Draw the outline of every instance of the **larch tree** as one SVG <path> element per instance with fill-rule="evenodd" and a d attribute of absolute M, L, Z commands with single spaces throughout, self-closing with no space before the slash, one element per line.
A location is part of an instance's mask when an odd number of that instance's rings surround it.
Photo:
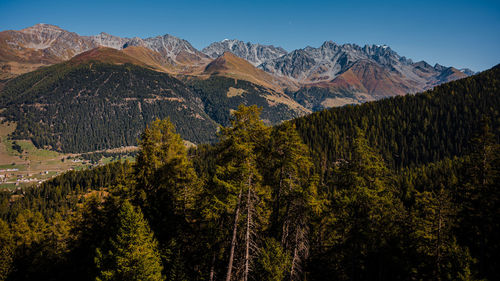
<path fill-rule="evenodd" d="M 10 228 L 7 222 L 0 219 L 0 280 L 3 281 L 7 279 L 11 270 L 14 254 L 14 242 Z"/>
<path fill-rule="evenodd" d="M 199 189 L 199 183 L 195 172 L 190 161 L 187 157 L 187 151 L 183 141 L 179 134 L 175 133 L 175 127 L 168 119 L 162 120 L 157 119 L 144 130 L 139 141 L 139 151 L 136 161 L 135 169 L 138 193 L 139 199 L 147 200 L 147 197 L 159 199 L 167 193 L 172 197 L 172 203 L 176 213 L 185 213 L 193 208 Z"/>
<path fill-rule="evenodd" d="M 252 265 L 257 253 L 257 247 L 256 234 L 268 223 L 269 210 L 267 206 L 269 199 L 269 189 L 262 185 L 262 177 L 257 162 L 264 147 L 269 138 L 270 130 L 260 119 L 260 109 L 255 106 L 248 107 L 240 105 L 238 110 L 234 112 L 230 127 L 222 128 L 221 136 L 220 151 L 217 162 L 216 172 L 214 178 L 214 183 L 218 186 L 218 190 L 213 197 L 211 210 L 207 212 L 213 218 L 224 216 L 233 217 L 230 243 L 229 248 L 226 276 L 226 281 L 235 280 L 233 267 L 238 266 L 242 280 L 248 280 Z M 237 254 L 237 247 L 240 242 L 243 246 Z M 237 256 L 241 264 L 234 265 Z"/>
<path fill-rule="evenodd" d="M 458 244 L 453 234 L 453 229 L 456 223 L 457 207 L 453 203 L 448 190 L 442 186 L 438 190 L 418 192 L 416 197 L 413 215 L 411 216 L 414 229 L 411 233 L 411 240 L 413 245 L 408 246 L 414 247 L 419 257 L 420 262 L 412 274 L 414 279 L 455 280 L 470 280 L 470 266 L 472 263 L 472 259 L 466 249 Z"/>
<path fill-rule="evenodd" d="M 318 196 L 316 188 L 317 178 L 312 172 L 313 165 L 310 159 L 308 147 L 304 145 L 295 128 L 294 124 L 287 122 L 274 131 L 271 140 L 269 159 L 266 163 L 272 163 L 272 166 L 267 168 L 272 172 L 273 199 L 272 228 L 277 234 L 282 247 L 292 258 L 290 267 L 287 273 L 289 280 L 302 280 L 304 262 L 308 258 L 309 250 L 309 219 L 314 211 L 318 212 L 321 206 L 321 201 Z"/>

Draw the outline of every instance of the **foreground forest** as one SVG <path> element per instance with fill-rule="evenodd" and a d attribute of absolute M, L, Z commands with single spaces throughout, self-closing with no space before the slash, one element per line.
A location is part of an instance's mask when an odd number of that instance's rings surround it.
<path fill-rule="evenodd" d="M 117 162 L 91 170 L 67 173 L 35 187 L 15 192 L 0 192 L 0 280 L 414 280 L 495 280 L 499 276 L 500 244 L 497 238 L 500 228 L 499 66 L 479 75 L 444 85 L 426 93 L 326 111 L 271 127 L 260 120 L 260 108 L 241 106 L 233 113 L 231 123 L 220 131 L 218 144 L 199 146 L 188 151 L 169 120 L 155 120 L 142 133 L 135 163 Z"/>

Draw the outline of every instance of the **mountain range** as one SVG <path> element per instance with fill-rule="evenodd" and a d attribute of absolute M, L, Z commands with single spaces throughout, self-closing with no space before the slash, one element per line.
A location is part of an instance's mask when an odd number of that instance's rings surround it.
<path fill-rule="evenodd" d="M 124 38 L 104 33 L 91 36 L 82 36 L 48 24 L 39 24 L 17 31 L 11 30 L 0 32 L 0 79 L 8 79 L 44 66 L 64 62 L 79 54 L 98 47 L 107 47 L 119 50 L 125 50 L 128 55 L 134 57 L 155 70 L 177 75 L 204 75 L 213 70 L 214 61 L 228 52 L 247 61 L 253 66 L 264 71 L 269 75 L 248 67 L 244 73 L 227 65 L 223 74 L 235 78 L 247 79 L 278 91 L 287 92 L 296 92 L 303 88 L 310 92 L 325 91 L 329 93 L 328 97 L 313 104 L 302 104 L 309 109 L 328 107 L 332 104 L 355 103 L 391 96 L 422 91 L 443 83 L 469 76 L 475 72 L 468 69 L 459 69 L 438 65 L 432 66 L 423 61 L 416 62 L 399 55 L 389 47 L 384 45 L 367 45 L 363 47 L 353 44 L 340 45 L 328 40 L 318 48 L 308 47 L 288 52 L 284 48 L 227 39 L 213 43 L 200 51 L 195 48 L 187 41 L 168 34 L 147 38 Z M 261 82 L 263 76 L 268 76 Z"/>
<path fill-rule="evenodd" d="M 385 45 L 371 45 L 362 47 L 352 44 L 339 45 L 329 40 L 317 48 L 309 47 L 289 52 L 280 47 L 229 40 L 213 43 L 200 52 L 187 41 L 168 34 L 149 38 L 123 38 L 104 33 L 92 36 L 82 36 L 49 24 L 39 24 L 19 31 L 8 30 L 0 33 L 0 115 L 18 124 L 13 138 L 30 139 L 37 146 L 65 152 L 85 152 L 136 144 L 137 137 L 146 125 L 156 118 L 170 118 L 183 138 L 195 143 L 215 141 L 218 125 L 228 125 L 232 112 L 241 104 L 250 105 L 255 104 L 262 108 L 261 116 L 267 124 L 275 124 L 322 109 L 369 101 L 426 90 L 442 83 L 466 77 L 474 72 L 438 65 L 432 66 L 425 62 L 415 62 L 401 56 Z"/>

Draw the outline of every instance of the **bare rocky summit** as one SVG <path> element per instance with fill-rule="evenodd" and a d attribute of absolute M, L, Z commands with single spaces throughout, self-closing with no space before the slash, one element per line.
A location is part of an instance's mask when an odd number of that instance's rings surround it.
<path fill-rule="evenodd" d="M 212 58 L 216 58 L 222 55 L 226 52 L 230 52 L 241 58 L 245 59 L 251 63 L 256 66 L 280 57 L 288 53 L 286 50 L 280 47 L 277 47 L 270 45 L 253 44 L 249 42 L 246 43 L 242 41 L 238 40 L 232 40 L 226 39 L 219 42 L 215 42 L 211 44 L 201 51 Z"/>
<path fill-rule="evenodd" d="M 433 67 L 423 61 L 415 63 L 411 60 L 401 56 L 386 45 L 367 45 L 363 47 L 353 44 L 346 44 L 340 45 L 330 41 L 326 41 L 319 48 L 309 47 L 293 51 L 283 56 L 262 64 L 258 67 L 275 75 L 292 79 L 302 84 L 318 84 L 327 85 L 353 67 L 361 64 L 368 65 L 371 69 L 380 68 L 380 72 L 386 72 L 391 79 L 399 80 L 403 90 L 407 92 L 415 92 L 430 88 L 438 84 L 468 76 L 469 75 L 456 69 L 437 65 Z M 394 93 L 399 95 L 399 90 Z M 387 93 L 388 97 L 392 93 Z"/>

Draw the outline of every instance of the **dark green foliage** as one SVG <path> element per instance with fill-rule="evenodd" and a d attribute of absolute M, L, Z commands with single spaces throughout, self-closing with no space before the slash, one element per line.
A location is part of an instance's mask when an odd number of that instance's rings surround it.
<path fill-rule="evenodd" d="M 197 92 L 205 105 L 205 111 L 210 117 L 218 123 L 224 126 L 230 125 L 231 114 L 230 109 L 236 110 L 240 104 L 248 106 L 255 105 L 262 108 L 261 118 L 268 123 L 273 124 L 296 117 L 297 113 L 281 103 L 272 107 L 264 96 L 273 91 L 271 90 L 244 80 L 239 80 L 232 78 L 217 76 L 212 76 L 205 80 L 202 80 L 190 77 L 186 77 L 183 79 L 187 84 L 192 86 Z M 244 94 L 240 96 L 228 97 L 227 93 L 230 87 L 245 90 Z"/>
<path fill-rule="evenodd" d="M 412 210 L 410 226 L 413 231 L 410 235 L 411 244 L 409 245 L 415 252 L 419 262 L 414 264 L 414 275 L 421 279 L 452 280 L 467 280 L 471 278 L 471 267 L 473 260 L 465 246 L 459 245 L 452 229 L 456 226 L 457 206 L 453 203 L 450 192 L 442 187 L 441 189 L 430 192 L 429 191 L 417 192 L 414 206 Z"/>
<path fill-rule="evenodd" d="M 263 149 L 269 140 L 270 130 L 259 118 L 261 109 L 254 106 L 247 107 L 240 105 L 233 118 L 230 127 L 222 128 L 220 145 L 215 174 L 213 180 L 215 187 L 211 195 L 210 202 L 205 213 L 206 218 L 215 223 L 222 221 L 231 221 L 227 226 L 231 234 L 227 244 L 228 254 L 226 280 L 237 279 L 249 280 L 250 268 L 254 263 L 255 252 L 254 248 L 258 245 L 258 238 L 267 227 L 269 212 L 269 188 L 263 184 L 261 171 L 259 169 L 259 161 L 262 157 Z"/>
<path fill-rule="evenodd" d="M 369 147 L 362 131 L 358 129 L 350 151 L 350 157 L 341 161 L 333 172 L 333 181 L 328 186 L 327 199 L 330 203 L 316 230 L 321 239 L 316 247 L 312 271 L 315 278 L 322 279 L 328 276 L 336 276 L 337 280 L 380 280 L 397 279 L 404 276 L 397 258 L 401 258 L 397 243 L 401 230 L 404 214 L 404 210 L 395 190 L 389 169 L 385 165 L 383 159 L 373 149 Z"/>
<path fill-rule="evenodd" d="M 69 227 L 67 222 L 58 214 L 49 219 L 44 219 L 41 213 L 27 210 L 17 216 L 15 221 L 10 225 L 13 244 L 13 251 L 11 272 L 6 280 L 59 280 L 65 271 L 61 270 L 65 264 L 68 247 Z"/>
<path fill-rule="evenodd" d="M 84 172 L 71 172 L 55 178 L 44 185 L 10 194 L 2 193 L 0 210 L 7 223 L 0 222 L 0 240 L 8 245 L 0 247 L 6 258 L 0 259 L 0 272 L 10 280 L 42 279 L 51 280 L 139 279 L 204 280 L 496 280 L 499 275 L 500 189 L 500 153 L 498 131 L 497 68 L 477 76 L 438 87 L 434 92 L 382 101 L 366 105 L 331 110 L 270 128 L 259 119 L 260 108 L 242 106 L 235 112 L 228 127 L 221 128 L 220 142 L 186 150 L 172 123 L 167 120 L 155 120 L 141 135 L 136 164 L 117 163 Z M 295 127 L 302 129 L 302 139 Z"/>
<path fill-rule="evenodd" d="M 196 207 L 199 202 L 200 189 L 201 184 L 193 167 L 187 156 L 187 150 L 179 134 L 175 133 L 174 125 L 168 120 L 156 120 L 144 130 L 139 141 L 140 148 L 135 166 L 135 189 L 131 193 L 132 200 L 144 210 L 145 216 L 149 221 L 155 233 L 162 248 L 162 256 L 167 277 L 173 281 L 172 276 L 184 277 L 190 279 L 196 279 L 197 272 L 184 268 L 200 253 L 193 241 L 197 238 L 192 231 L 192 221 L 198 216 Z"/>
<path fill-rule="evenodd" d="M 472 139 L 472 152 L 465 164 L 463 184 L 457 189 L 456 198 L 457 202 L 461 207 L 459 218 L 458 232 L 459 242 L 463 243 L 468 246 L 473 256 L 478 258 L 478 262 L 477 266 L 482 278 L 487 278 L 492 280 L 499 274 L 500 260 L 500 244 L 497 239 L 500 232 L 500 146 L 491 129 L 488 120 L 484 119 Z"/>
<path fill-rule="evenodd" d="M 325 109 L 325 106 L 321 104 L 325 99 L 330 98 L 349 98 L 356 99 L 355 95 L 352 92 L 339 90 L 337 88 L 333 93 L 330 89 L 317 87 L 311 86 L 313 87 L 303 87 L 295 92 L 291 92 L 287 91 L 286 94 L 303 106 L 314 111 L 317 111 Z"/>
<path fill-rule="evenodd" d="M 65 213 L 74 209 L 81 200 L 83 195 L 93 190 L 104 189 L 114 185 L 126 173 L 130 166 L 129 162 L 115 162 L 104 166 L 89 170 L 77 171 L 70 171 L 52 179 L 44 182 L 37 187 L 30 187 L 17 190 L 12 193 L 8 191 L 0 191 L 0 202 L 3 202 L 0 208 L 0 218 L 8 221 L 12 221 L 24 210 L 40 211 L 46 218 L 53 216 L 56 212 Z M 9 198 L 17 198 L 9 204 L 8 202 Z"/>
<path fill-rule="evenodd" d="M 0 280 L 2 281 L 6 280 L 9 275 L 11 271 L 13 256 L 14 246 L 12 234 L 8 223 L 0 219 Z"/>
<path fill-rule="evenodd" d="M 482 115 L 491 118 L 491 127 L 497 141 L 500 137 L 500 65 L 477 75 L 442 85 L 424 93 L 391 98 L 358 106 L 347 106 L 321 111 L 293 121 L 304 140 L 313 152 L 314 158 L 320 160 L 315 164 L 324 171 L 331 167 L 335 160 L 349 158 L 349 150 L 347 150 L 357 127 L 361 128 L 365 133 L 370 145 L 379 150 L 390 166 L 395 168 L 419 165 L 437 161 L 449 157 L 465 155 L 470 149 L 470 134 L 479 126 Z"/>
<path fill-rule="evenodd" d="M 14 149 L 16 151 L 20 154 L 23 152 L 22 148 L 18 143 L 14 141 L 12 145 L 12 149 Z"/>
<path fill-rule="evenodd" d="M 151 231 L 140 210 L 135 209 L 128 201 L 124 201 L 118 211 L 117 216 L 117 226 L 116 235 L 112 236 L 108 244 L 103 248 L 97 248 L 95 261 L 99 272 L 96 280 L 100 281 L 109 280 L 129 280 L 146 281 L 163 280 L 162 269 L 158 252 L 157 243 Z"/>
<path fill-rule="evenodd" d="M 279 242 L 272 238 L 265 239 L 265 241 L 258 260 L 261 273 L 261 276 L 259 276 L 259 280 L 274 281 L 280 281 L 285 280 L 285 278 L 290 271 L 292 259 L 288 253 L 286 253 Z"/>
<path fill-rule="evenodd" d="M 293 124 L 288 122 L 273 131 L 263 167 L 266 182 L 272 187 L 272 200 L 273 204 L 270 231 L 280 243 L 281 248 L 283 255 L 290 256 L 290 265 L 284 275 L 291 280 L 301 280 L 304 276 L 305 262 L 309 256 L 310 245 L 309 241 L 311 217 L 320 213 L 323 203 L 320 199 L 317 192 L 317 178 L 313 171 L 313 166 L 307 146 L 303 144 Z M 269 247 L 276 248 L 275 246 L 269 245 Z"/>
<path fill-rule="evenodd" d="M 132 65 L 119 66 L 95 62 L 87 64 L 75 65 L 67 63 L 52 66 L 17 77 L 7 84 L 0 94 L 0 104 L 7 109 L 1 114 L 11 120 L 19 122 L 14 137 L 31 139 L 37 147 L 48 147 L 65 152 L 86 152 L 131 145 L 135 145 L 141 131 L 151 122 L 157 118 L 169 118 L 178 126 L 181 136 L 193 142 L 205 142 L 213 140 L 216 124 L 203 111 L 203 106 L 195 93 L 180 81 L 167 74 L 157 72 Z"/>

